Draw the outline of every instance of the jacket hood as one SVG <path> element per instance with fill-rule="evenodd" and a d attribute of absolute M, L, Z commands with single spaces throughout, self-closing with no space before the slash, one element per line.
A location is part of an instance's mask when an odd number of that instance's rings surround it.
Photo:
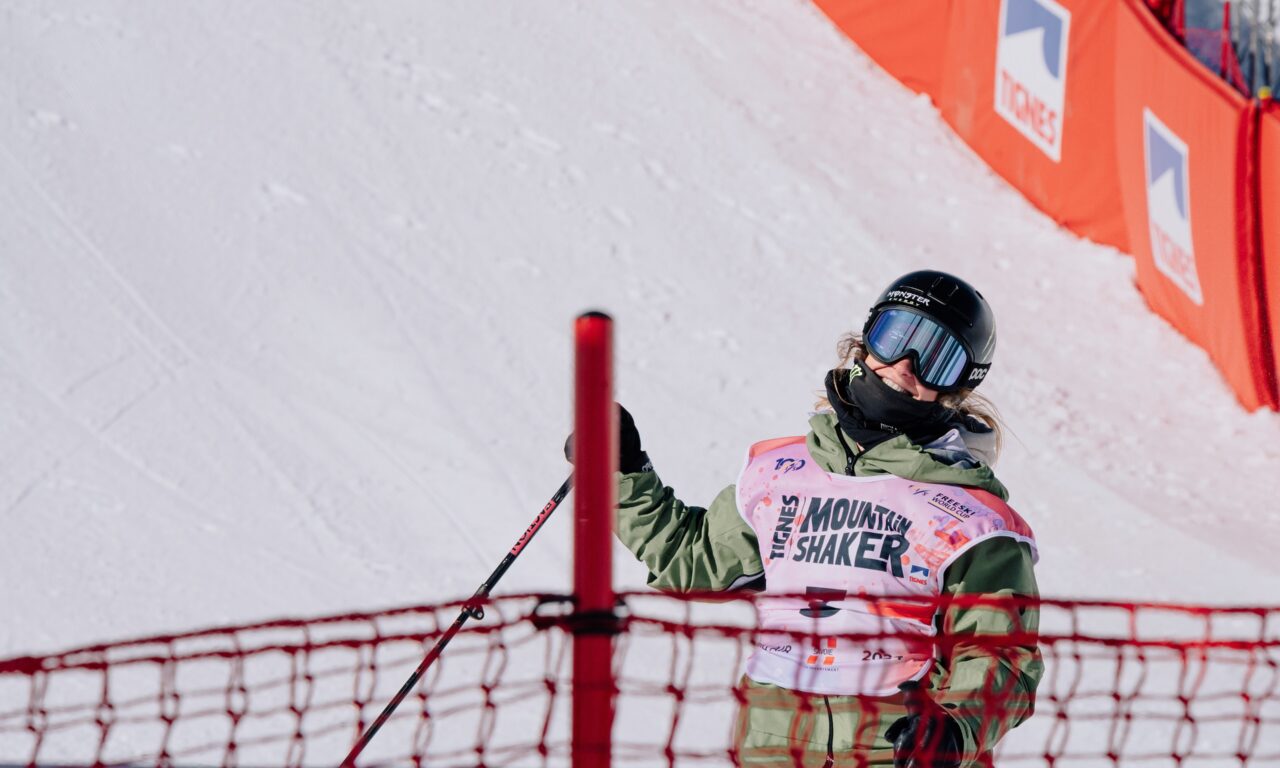
<path fill-rule="evenodd" d="M 964 425 L 959 425 L 939 438 L 923 446 L 912 443 L 906 435 L 899 435 L 875 446 L 858 457 L 854 465 L 854 476 L 889 474 L 915 481 L 981 488 L 1007 501 L 1009 493 L 1005 487 L 996 477 L 990 465 L 982 460 L 990 455 L 991 435 Z M 809 453 L 828 472 L 843 474 L 849 458 L 839 438 L 837 417 L 830 412 L 813 414 L 809 422 L 811 429 L 806 440 Z"/>

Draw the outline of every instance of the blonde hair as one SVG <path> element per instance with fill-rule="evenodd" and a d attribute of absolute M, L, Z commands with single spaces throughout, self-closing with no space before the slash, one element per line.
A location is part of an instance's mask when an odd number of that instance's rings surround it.
<path fill-rule="evenodd" d="M 971 388 L 940 394 L 938 402 L 944 406 L 954 410 L 964 416 L 972 417 L 988 427 L 994 432 L 996 457 L 1000 454 L 1002 448 L 1005 428 L 997 408 L 994 403 Z M 848 370 L 852 363 L 864 359 L 867 353 L 860 333 L 851 332 L 842 336 L 837 343 L 837 356 L 839 361 L 836 367 L 838 377 Z M 822 411 L 833 410 L 824 392 L 815 405 L 815 410 Z"/>

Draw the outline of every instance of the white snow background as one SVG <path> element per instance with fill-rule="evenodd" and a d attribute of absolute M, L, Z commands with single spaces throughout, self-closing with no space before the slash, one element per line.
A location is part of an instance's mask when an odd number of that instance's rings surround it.
<path fill-rule="evenodd" d="M 487 576 L 568 472 L 560 449 L 571 424 L 571 321 L 583 309 L 604 308 L 617 318 L 618 398 L 632 411 L 657 470 L 690 503 L 705 503 L 735 477 L 750 442 L 802 432 L 841 333 L 861 326 L 868 305 L 891 278 L 917 268 L 943 268 L 976 283 L 997 310 L 1000 332 L 996 364 L 982 391 L 1000 406 L 1011 436 L 997 470 L 1039 540 L 1044 595 L 1257 605 L 1276 602 L 1280 416 L 1242 411 L 1207 357 L 1144 306 L 1129 257 L 1064 232 L 994 174 L 949 131 L 927 99 L 910 93 L 856 49 L 810 4 L 796 0 L 429 2 L 165 2 L 0 0 L 0 616 L 0 655 L 48 652 L 86 643 L 272 617 L 314 615 L 465 597 Z M 518 560 L 498 592 L 568 589 L 570 514 L 559 513 Z M 616 584 L 639 589 L 645 570 L 616 547 Z"/>

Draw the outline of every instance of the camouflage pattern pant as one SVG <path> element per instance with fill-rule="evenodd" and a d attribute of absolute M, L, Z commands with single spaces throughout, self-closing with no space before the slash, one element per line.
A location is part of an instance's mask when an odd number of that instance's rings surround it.
<path fill-rule="evenodd" d="M 881 698 L 808 694 L 750 680 L 744 676 L 739 685 L 739 694 L 743 703 L 738 715 L 735 737 L 738 763 L 749 768 L 849 768 L 892 766 L 892 748 L 883 735 L 890 724 L 905 714 L 901 695 Z"/>

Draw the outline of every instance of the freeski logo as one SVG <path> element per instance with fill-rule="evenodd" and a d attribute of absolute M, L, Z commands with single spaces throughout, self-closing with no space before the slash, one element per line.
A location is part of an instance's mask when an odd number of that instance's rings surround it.
<path fill-rule="evenodd" d="M 975 513 L 973 509 L 959 501 L 940 492 L 935 494 L 933 498 L 928 501 L 929 504 L 945 512 L 960 521 L 965 521 L 971 518 Z"/>
<path fill-rule="evenodd" d="M 1053 0 L 1001 0 L 996 60 L 995 111 L 1054 161 L 1060 161 L 1061 151 L 1070 13 Z"/>
<path fill-rule="evenodd" d="M 1144 109 L 1144 139 L 1147 205 L 1152 255 L 1156 267 L 1188 296 L 1197 305 L 1203 305 L 1203 297 L 1196 267 L 1193 245 L 1189 193 L 1188 146 L 1148 109 Z"/>

